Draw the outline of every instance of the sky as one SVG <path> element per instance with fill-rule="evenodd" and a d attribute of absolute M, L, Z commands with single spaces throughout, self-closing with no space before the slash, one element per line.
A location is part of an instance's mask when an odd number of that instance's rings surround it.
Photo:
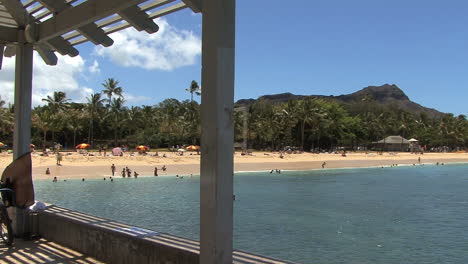
<path fill-rule="evenodd" d="M 289 92 L 304 95 L 340 95 L 354 92 L 371 85 L 396 84 L 416 103 L 445 112 L 467 115 L 468 77 L 468 2 L 461 0 L 352 0 L 297 0 L 288 2 L 276 0 L 237 0 L 236 17 L 236 56 L 235 99 L 256 98 L 263 95 Z M 79 56 L 73 58 L 59 56 L 58 66 L 46 66 L 36 54 L 33 82 L 33 105 L 43 104 L 42 99 L 56 91 L 64 91 L 73 101 L 84 102 L 91 93 L 103 90 L 102 83 L 108 78 L 116 78 L 122 87 L 128 105 L 154 105 L 167 98 L 190 99 L 190 94 L 186 90 L 193 79 L 201 84 L 201 15 L 192 13 L 189 8 L 154 21 L 160 26 L 159 32 L 151 35 L 131 29 L 112 34 L 114 45 L 106 48 L 87 43 L 76 46 L 80 52 Z M 0 96 L 9 103 L 13 101 L 14 59 L 5 58 L 0 75 Z"/>

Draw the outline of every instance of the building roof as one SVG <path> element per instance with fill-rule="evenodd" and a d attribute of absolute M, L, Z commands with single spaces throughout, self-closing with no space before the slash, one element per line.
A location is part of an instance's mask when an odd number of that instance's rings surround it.
<path fill-rule="evenodd" d="M 373 143 L 382 144 L 409 144 L 410 142 L 406 139 L 400 136 L 389 136 L 385 138 Z"/>
<path fill-rule="evenodd" d="M 114 42 L 108 35 L 131 26 L 139 31 L 145 31 L 151 34 L 157 32 L 159 28 L 153 19 L 190 7 L 195 12 L 200 12 L 192 5 L 192 0 L 65 0 L 0 0 L 0 67 L 3 55 L 8 57 L 15 56 L 15 50 L 12 44 L 24 42 L 31 43 L 47 64 L 54 65 L 58 62 L 55 52 L 65 55 L 76 56 L 80 53 L 74 46 L 89 41 L 96 45 L 111 46 Z"/>

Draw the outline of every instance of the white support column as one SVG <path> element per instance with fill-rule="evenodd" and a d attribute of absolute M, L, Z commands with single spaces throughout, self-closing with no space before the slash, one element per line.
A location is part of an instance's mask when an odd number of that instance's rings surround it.
<path fill-rule="evenodd" d="M 16 48 L 15 83 L 15 88 L 14 111 L 15 116 L 14 135 L 13 141 L 14 159 L 15 159 L 30 151 L 31 131 L 31 111 L 32 89 L 32 80 L 33 48 L 32 44 L 17 44 Z"/>
<path fill-rule="evenodd" d="M 31 111 L 32 89 L 33 56 L 33 46 L 29 44 L 18 43 L 16 47 L 15 84 L 14 112 L 15 118 L 13 143 L 14 159 L 15 159 L 30 151 L 31 135 Z M 25 211 L 22 209 L 16 209 L 15 214 L 12 218 L 15 235 L 22 236 L 29 230 L 25 230 Z"/>
<path fill-rule="evenodd" d="M 202 12 L 203 16 L 202 37 L 202 97 L 201 110 L 202 130 L 201 149 L 202 153 L 201 160 L 200 231 L 200 263 L 207 264 L 232 264 L 233 236 L 233 143 L 234 139 L 233 123 L 235 41 L 235 0 L 203 0 Z"/>

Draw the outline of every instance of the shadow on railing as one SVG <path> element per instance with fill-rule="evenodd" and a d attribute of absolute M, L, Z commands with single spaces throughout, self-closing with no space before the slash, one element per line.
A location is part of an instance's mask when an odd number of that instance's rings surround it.
<path fill-rule="evenodd" d="M 116 221 L 89 215 L 57 206 L 51 205 L 39 214 L 39 235 L 51 241 L 57 242 L 109 263 L 142 263 L 151 260 L 159 260 L 164 259 L 171 263 L 198 263 L 199 247 L 199 242 L 197 241 L 124 224 Z M 290 264 L 291 262 L 275 259 L 242 251 L 236 250 L 233 253 L 233 263 L 241 264 L 254 263 L 277 264 Z M 119 258 L 118 254 L 122 254 Z"/>
<path fill-rule="evenodd" d="M 10 264 L 27 263 L 47 263 L 52 264 L 57 263 L 79 263 L 83 264 L 102 263 L 90 257 L 84 255 L 78 252 L 62 246 L 56 243 L 42 239 L 31 241 L 27 241 L 19 239 L 16 239 L 12 247 L 8 247 L 0 243 L 0 263 Z"/>

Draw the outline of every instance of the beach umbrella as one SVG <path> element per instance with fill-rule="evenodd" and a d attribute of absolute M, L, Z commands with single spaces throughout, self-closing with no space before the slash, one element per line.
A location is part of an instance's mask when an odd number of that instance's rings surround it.
<path fill-rule="evenodd" d="M 90 144 L 84 143 L 80 143 L 82 144 L 78 144 L 76 147 L 76 149 L 83 149 L 90 148 L 91 146 Z"/>
<path fill-rule="evenodd" d="M 184 149 L 178 149 L 178 152 L 186 152 L 186 150 Z"/>
<path fill-rule="evenodd" d="M 4 147 L 6 145 L 4 143 L 0 142 L 0 147 Z"/>
<path fill-rule="evenodd" d="M 35 148 L 35 145 L 34 144 L 30 144 L 30 148 Z"/>
<path fill-rule="evenodd" d="M 115 156 L 120 156 L 122 153 L 123 152 L 121 148 L 120 147 L 116 147 L 112 149 L 112 154 Z"/>
<path fill-rule="evenodd" d="M 200 147 L 195 145 L 191 145 L 185 148 L 187 149 L 185 150 L 194 151 L 200 150 Z"/>
<path fill-rule="evenodd" d="M 136 147 L 136 149 L 141 151 L 145 151 L 149 149 L 149 147 L 142 145 L 140 145 Z"/>

